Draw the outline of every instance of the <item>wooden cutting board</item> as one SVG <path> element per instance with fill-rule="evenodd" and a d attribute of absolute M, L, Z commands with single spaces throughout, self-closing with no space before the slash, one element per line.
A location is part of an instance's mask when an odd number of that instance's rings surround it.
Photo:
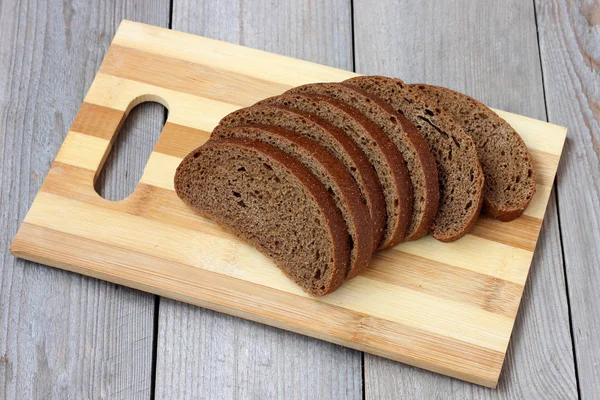
<path fill-rule="evenodd" d="M 300 84 L 323 81 L 341 81 L 356 74 L 320 65 L 205 38 L 140 24 L 124 20 L 41 188 L 11 246 L 12 253 L 18 257 L 102 279 L 317 338 L 494 388 L 500 373 L 566 135 L 566 128 L 504 112 L 498 111 L 521 135 L 532 152 L 537 171 L 538 189 L 524 216 L 508 224 L 481 218 L 472 233 L 454 243 L 443 244 L 428 237 L 376 254 L 368 271 L 330 295 L 318 299 L 307 296 L 260 253 L 194 213 L 181 203 L 173 191 L 173 174 L 180 161 L 187 153 L 207 140 L 213 127 L 229 112 Z M 94 181 L 126 116 L 135 105 L 148 100 L 160 102 L 169 109 L 168 121 L 150 157 L 138 187 L 128 199 L 112 202 L 102 198 L 94 191 Z"/>

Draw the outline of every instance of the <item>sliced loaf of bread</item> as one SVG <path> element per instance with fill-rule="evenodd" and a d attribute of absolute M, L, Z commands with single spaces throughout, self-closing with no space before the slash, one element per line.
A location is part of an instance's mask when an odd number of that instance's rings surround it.
<path fill-rule="evenodd" d="M 457 240 L 471 230 L 479 215 L 483 198 L 484 176 L 478 160 L 474 142 L 464 131 L 461 126 L 439 107 L 416 89 L 407 85 L 402 80 L 378 76 L 363 76 L 350 79 L 344 82 L 354 85 L 387 101 L 400 115 L 404 115 L 414 124 L 424 137 L 437 164 L 440 195 L 440 201 L 437 214 L 430 229 L 432 236 L 439 240 L 448 242 Z"/>
<path fill-rule="evenodd" d="M 255 125 L 240 125 L 216 131 L 210 140 L 217 140 L 225 138 L 242 138 L 258 140 L 271 145 L 300 161 L 324 186 L 332 196 L 346 223 L 350 253 L 349 270 L 347 274 L 347 279 L 353 278 L 366 269 L 369 263 L 373 251 L 372 226 L 367 207 L 362 201 L 357 184 L 341 162 L 316 142 L 295 132 L 278 127 Z M 264 195 L 257 192 L 256 195 L 260 200 Z"/>
<path fill-rule="evenodd" d="M 437 171 L 433 157 L 429 150 L 428 145 L 412 123 L 402 116 L 398 115 L 394 109 L 380 98 L 351 85 L 331 83 L 322 83 L 304 85 L 290 90 L 288 93 L 298 93 L 317 94 L 331 97 L 357 110 L 374 125 L 380 128 L 381 132 L 390 138 L 400 152 L 405 162 L 412 186 L 413 196 L 412 210 L 409 224 L 407 228 L 405 240 L 415 240 L 425 235 L 428 231 L 432 224 L 438 208 L 439 195 Z M 381 179 L 388 173 L 386 169 L 378 170 Z M 388 201 L 388 209 L 395 206 Z M 375 145 L 375 141 L 369 145 Z"/>
<path fill-rule="evenodd" d="M 327 190 L 306 167 L 292 157 L 266 143 L 244 139 L 211 140 L 186 156 L 177 169 L 174 182 L 177 195 L 197 212 L 217 222 L 273 259 L 283 272 L 309 294 L 319 296 L 332 292 L 342 284 L 347 271 L 349 254 L 346 228 L 341 214 Z"/>
<path fill-rule="evenodd" d="M 219 130 L 238 125 L 265 125 L 276 126 L 296 132 L 317 142 L 342 162 L 345 167 L 354 178 L 362 194 L 361 199 L 369 206 L 376 207 L 375 201 L 370 203 L 366 200 L 378 196 L 377 191 L 381 190 L 377 177 L 366 156 L 354 142 L 338 128 L 314 115 L 280 106 L 255 105 L 255 106 L 240 109 L 224 117 L 213 131 L 213 135 L 218 134 Z M 370 215 L 378 211 L 369 209 Z M 374 237 L 374 242 L 378 239 Z"/>
<path fill-rule="evenodd" d="M 517 132 L 503 119 L 484 104 L 466 95 L 443 87 L 421 84 L 408 85 L 418 89 L 453 117 L 473 140 L 477 148 L 477 153 L 485 178 L 485 184 L 483 204 L 483 210 L 488 216 L 503 221 L 510 221 L 520 216 L 530 202 L 536 190 L 536 176 L 532 158 L 525 144 Z"/>
<path fill-rule="evenodd" d="M 373 166 L 382 188 L 389 188 L 393 190 L 379 190 L 377 213 L 373 219 L 379 222 L 375 225 L 379 249 L 390 247 L 405 239 L 394 235 L 395 231 L 399 236 L 403 230 L 394 228 L 410 219 L 412 208 L 412 188 L 402 156 L 390 139 L 373 123 L 355 108 L 330 97 L 313 94 L 294 93 L 272 97 L 260 102 L 259 104 L 279 105 L 313 114 L 338 127 L 352 139 L 363 151 Z M 386 215 L 390 216 L 388 221 Z M 387 225 L 390 229 L 386 230 Z"/>

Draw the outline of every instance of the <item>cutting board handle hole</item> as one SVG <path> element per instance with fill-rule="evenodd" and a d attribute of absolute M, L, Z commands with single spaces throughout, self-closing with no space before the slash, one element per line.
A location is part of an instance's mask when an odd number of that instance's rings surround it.
<path fill-rule="evenodd" d="M 129 196 L 135 189 L 142 175 L 145 166 L 167 120 L 168 110 L 163 104 L 155 101 L 144 101 L 135 105 L 139 100 L 133 101 L 134 105 L 117 133 L 112 146 L 101 170 L 98 175 L 94 185 L 96 192 L 106 200 L 119 201 Z"/>

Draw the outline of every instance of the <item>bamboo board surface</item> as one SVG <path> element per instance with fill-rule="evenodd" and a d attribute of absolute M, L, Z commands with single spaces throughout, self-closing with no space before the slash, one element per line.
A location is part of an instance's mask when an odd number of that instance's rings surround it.
<path fill-rule="evenodd" d="M 318 299 L 308 297 L 281 273 L 271 261 L 206 219 L 198 216 L 181 203 L 173 191 L 173 174 L 182 157 L 207 139 L 212 129 L 225 114 L 302 83 L 347 80 L 353 73 L 222 42 L 132 22 L 123 21 L 56 158 L 10 249 L 16 256 L 139 289 L 336 343 L 494 388 L 497 383 L 566 135 L 565 128 L 509 113 L 498 111 L 521 135 L 532 153 L 537 171 L 538 189 L 524 216 L 508 224 L 481 218 L 472 233 L 454 243 L 440 243 L 429 237 L 376 254 L 369 270 L 332 294 Z M 168 119 L 133 195 L 115 203 L 104 199 L 94 191 L 94 183 L 119 129 L 131 108 L 144 101 L 159 101 L 169 109 Z"/>

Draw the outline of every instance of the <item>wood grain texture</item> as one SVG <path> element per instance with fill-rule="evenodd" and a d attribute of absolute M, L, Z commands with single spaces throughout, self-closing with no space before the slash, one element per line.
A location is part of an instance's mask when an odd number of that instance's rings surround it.
<path fill-rule="evenodd" d="M 174 193 L 173 174 L 181 159 L 173 155 L 180 147 L 163 153 L 153 150 L 134 194 L 119 202 L 106 201 L 97 195 L 92 186 L 115 138 L 104 133 L 117 130 L 135 105 L 150 99 L 169 106 L 169 128 L 162 131 L 161 138 L 179 133 L 171 124 L 186 126 L 185 133 L 196 129 L 199 141 L 193 140 L 188 150 L 201 143 L 217 121 L 232 109 L 279 92 L 288 78 L 293 84 L 314 82 L 320 75 L 340 82 L 354 73 L 200 37 L 136 23 L 123 21 L 77 116 L 35 200 L 11 246 L 14 255 L 129 286 L 389 358 L 487 386 L 496 385 L 533 254 L 526 246 L 512 246 L 505 238 L 510 235 L 467 235 L 455 243 L 445 244 L 428 237 L 376 254 L 371 265 L 379 274 L 359 276 L 328 296 L 312 299 L 274 267 L 272 261 L 184 205 Z M 495 230 L 527 229 L 533 247 L 550 193 L 548 178 L 556 169 L 566 133 L 565 128 L 513 114 L 496 111 L 519 131 L 528 147 L 550 156 L 539 158 L 539 168 L 550 173 L 540 174 L 538 189 L 527 212 L 529 224 L 493 226 Z M 426 277 L 419 287 L 407 280 L 394 280 L 406 256 L 425 258 L 422 269 L 411 272 Z M 165 60 L 169 80 L 147 61 L 166 56 L 174 60 Z M 215 99 L 216 88 L 232 97 Z M 135 56 L 114 57 L 124 51 L 128 47 Z M 194 74 L 216 68 L 223 69 L 223 73 Z M 164 150 L 175 140 L 159 140 Z M 139 64 L 152 68 L 146 77 Z M 237 99 L 238 88 L 247 94 Z M 122 72 L 134 68 L 138 74 Z M 203 113 L 192 113 L 190 106 Z"/>
<path fill-rule="evenodd" d="M 161 299 L 161 306 L 157 368 L 157 398 L 264 399 L 274 399 L 317 398 L 321 399 L 360 398 L 362 384 L 359 352 L 275 328 L 167 299 Z"/>
<path fill-rule="evenodd" d="M 157 356 L 156 394 L 158 398 L 274 398 L 298 399 L 303 398 L 362 399 L 362 380 L 361 353 L 321 341 L 166 299 L 161 299 Z M 173 4 L 173 29 L 209 37 L 320 63 L 343 69 L 352 70 L 352 48 L 350 4 L 346 1 L 281 2 L 230 0 L 226 2 L 216 1 L 175 0 Z M 189 151 L 187 147 L 175 155 L 182 157 Z M 163 150 L 174 147 L 169 143 L 163 142 Z M 197 136 L 193 131 L 185 138 Z M 203 360 L 200 364 L 191 360 Z"/>
<path fill-rule="evenodd" d="M 533 4 L 519 1 L 503 2 L 483 1 L 427 2 L 390 1 L 376 2 L 356 0 L 354 13 L 357 73 L 394 75 L 409 82 L 422 82 L 445 86 L 468 94 L 492 106 L 545 120 L 543 90 L 538 53 Z M 556 204 L 553 197 L 546 212 L 546 217 L 508 352 L 502 376 L 497 391 L 492 391 L 365 354 L 365 392 L 368 399 L 406 398 L 465 399 L 494 398 L 577 398 L 577 393 L 568 322 L 568 316 Z"/>
<path fill-rule="evenodd" d="M 62 399 L 67 398 L 148 398 L 150 394 L 152 357 L 153 296 L 123 287 L 14 258 L 8 252 L 9 244 L 40 186 L 92 80 L 121 19 L 130 18 L 165 26 L 168 21 L 168 1 L 145 2 L 143 7 L 136 6 L 135 2 L 80 1 L 48 2 L 2 1 L 0 7 L 0 216 L 2 229 L 0 235 L 0 398 Z M 127 126 L 123 132 L 127 139 L 119 146 L 127 153 L 130 171 L 141 173 L 145 161 L 135 150 L 137 136 L 144 143 L 152 133 L 156 139 L 160 130 L 151 129 L 151 121 L 157 116 L 162 124 L 162 115 L 152 110 L 134 112 L 135 123 Z M 132 182 L 109 179 L 104 192 L 109 196 L 123 196 Z M 109 175 L 122 172 L 121 166 L 107 169 Z M 140 129 L 130 132 L 133 125 Z"/>
<path fill-rule="evenodd" d="M 568 2 L 564 1 L 536 1 L 541 56 L 548 113 L 548 119 L 568 126 L 570 131 L 558 175 L 558 201 L 573 332 L 581 398 L 586 399 L 596 398 L 600 392 L 600 307 L 600 292 L 597 287 L 600 279 L 600 4 L 596 1 Z"/>

